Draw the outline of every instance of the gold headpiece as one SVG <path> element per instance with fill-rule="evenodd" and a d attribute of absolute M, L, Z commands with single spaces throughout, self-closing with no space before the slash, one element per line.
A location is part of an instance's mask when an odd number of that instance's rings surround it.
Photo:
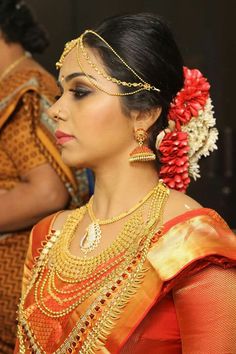
<path fill-rule="evenodd" d="M 86 30 L 81 36 L 67 43 L 66 44 L 63 52 L 59 60 L 56 64 L 57 69 L 61 68 L 65 58 L 72 49 L 76 47 L 77 49 L 77 57 L 78 63 L 81 69 L 85 74 L 89 81 L 96 87 L 106 93 L 110 95 L 117 96 L 125 96 L 134 94 L 144 90 L 150 91 L 153 90 L 159 92 L 161 91 L 154 86 L 146 82 L 133 70 L 105 40 L 100 35 L 95 32 L 91 30 Z M 140 82 L 128 82 L 120 80 L 107 74 L 103 71 L 99 69 L 97 65 L 93 62 L 91 60 L 88 54 L 85 49 L 83 41 L 84 36 L 88 34 L 88 33 L 92 34 L 99 38 L 125 66 L 129 70 L 134 74 L 134 76 L 140 80 Z M 83 56 L 91 67 L 101 76 L 106 79 L 118 85 L 124 86 L 129 88 L 134 87 L 135 89 L 134 91 L 122 93 L 121 92 L 117 93 L 112 93 L 106 90 L 96 83 L 94 81 L 86 72 L 83 68 L 79 56 L 79 50 L 81 50 Z"/>

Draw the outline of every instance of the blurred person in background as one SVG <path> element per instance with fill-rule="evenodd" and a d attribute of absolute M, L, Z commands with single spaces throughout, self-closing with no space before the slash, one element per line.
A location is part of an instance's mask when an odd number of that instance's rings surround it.
<path fill-rule="evenodd" d="M 62 161 L 53 135 L 54 123 L 46 113 L 58 92 L 57 86 L 53 77 L 33 59 L 32 54 L 43 52 L 48 44 L 48 39 L 44 30 L 36 21 L 31 11 L 25 3 L 14 0 L 0 0 L 0 7 L 0 150 L 0 354 L 12 353 L 14 347 L 16 327 L 16 310 L 21 288 L 22 269 L 28 245 L 29 230 L 33 224 L 43 217 L 59 209 L 81 205 L 86 199 L 88 195 L 87 175 L 85 170 L 73 170 L 67 167 Z"/>

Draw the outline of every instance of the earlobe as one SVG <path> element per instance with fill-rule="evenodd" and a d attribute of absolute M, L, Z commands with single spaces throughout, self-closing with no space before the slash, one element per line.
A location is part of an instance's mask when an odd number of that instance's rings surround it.
<path fill-rule="evenodd" d="M 133 118 L 134 122 L 135 129 L 137 129 L 141 128 L 145 130 L 146 131 L 157 121 L 161 114 L 162 110 L 163 109 L 159 106 L 146 111 L 142 111 L 138 112 L 137 111 L 131 112 L 131 117 Z"/>

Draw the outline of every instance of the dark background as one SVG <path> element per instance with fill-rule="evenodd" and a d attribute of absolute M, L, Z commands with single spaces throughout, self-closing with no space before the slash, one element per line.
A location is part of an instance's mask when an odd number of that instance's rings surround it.
<path fill-rule="evenodd" d="M 111 15 L 127 12 L 138 12 L 143 11 L 154 12 L 165 17 L 168 21 L 174 33 L 185 60 L 185 64 L 191 68 L 199 68 L 208 79 L 211 84 L 211 95 L 215 109 L 215 114 L 220 135 L 218 143 L 218 150 L 209 157 L 201 161 L 201 170 L 202 178 L 196 182 L 192 182 L 188 191 L 189 195 L 195 198 L 206 207 L 214 208 L 227 220 L 232 228 L 236 228 L 235 210 L 236 206 L 235 199 L 236 199 L 235 184 L 236 123 L 235 106 L 236 102 L 235 91 L 236 82 L 235 67 L 236 39 L 235 41 L 236 8 L 235 1 L 199 0 L 120 0 L 115 2 L 111 0 L 88 1 L 72 0 L 28 0 L 27 2 L 34 11 L 36 16 L 49 32 L 51 43 L 45 54 L 36 58 L 50 71 L 56 76 L 55 64 L 63 49 L 65 42 L 78 36 L 85 29 L 95 25 L 104 18 Z"/>

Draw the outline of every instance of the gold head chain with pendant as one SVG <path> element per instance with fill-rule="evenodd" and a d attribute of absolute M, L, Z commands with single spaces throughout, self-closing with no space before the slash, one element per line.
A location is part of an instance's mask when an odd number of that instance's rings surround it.
<path fill-rule="evenodd" d="M 124 96 L 131 95 L 135 94 L 144 90 L 149 91 L 153 91 L 160 92 L 160 89 L 151 84 L 146 82 L 134 69 L 130 67 L 124 59 L 119 55 L 105 39 L 93 30 L 86 30 L 81 36 L 67 43 L 66 44 L 63 52 L 59 60 L 56 64 L 57 69 L 60 69 L 62 66 L 66 56 L 69 54 L 72 49 L 76 48 L 77 52 L 77 60 L 82 72 L 86 75 L 87 79 L 91 82 L 91 84 L 100 90 L 112 96 Z M 96 65 L 91 59 L 85 47 L 84 42 L 84 36 L 91 35 L 95 36 L 107 46 L 111 51 L 127 69 L 132 72 L 134 76 L 140 81 L 138 82 L 127 82 L 116 78 L 109 75 L 103 70 Z M 107 80 L 112 82 L 120 86 L 126 87 L 130 90 L 126 92 L 111 92 L 107 90 L 94 81 L 86 72 L 84 69 L 80 59 L 80 52 L 86 61 L 95 72 Z"/>

